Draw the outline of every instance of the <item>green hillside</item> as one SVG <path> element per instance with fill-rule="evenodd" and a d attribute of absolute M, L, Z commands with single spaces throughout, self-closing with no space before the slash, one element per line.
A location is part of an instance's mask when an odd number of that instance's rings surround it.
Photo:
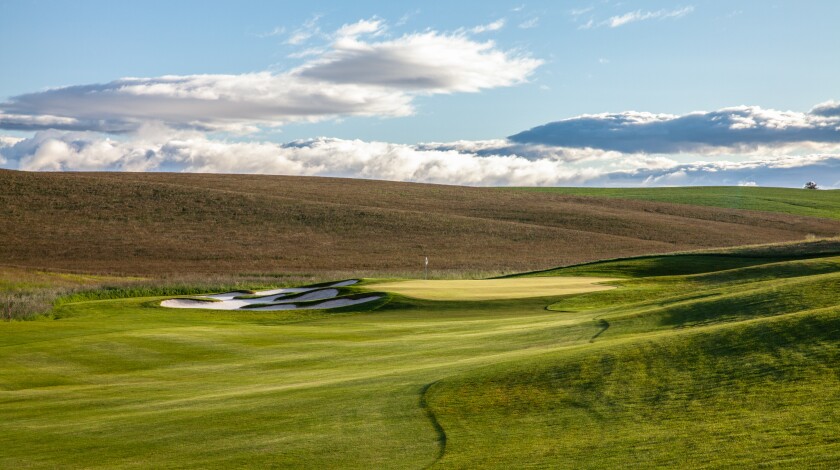
<path fill-rule="evenodd" d="M 773 212 L 805 216 L 840 219 L 840 190 L 815 191 L 811 190 L 783 188 L 744 187 L 685 187 L 663 188 L 581 188 L 577 187 L 537 188 L 514 188 L 514 190 L 569 195 L 615 198 L 656 202 L 674 203 L 735 209 L 740 209 Z M 503 191 L 511 188 L 498 188 Z"/>
<path fill-rule="evenodd" d="M 241 467 L 509 468 L 523 466 L 569 468 L 785 466 L 807 468 L 831 467 L 840 458 L 840 241 L 836 240 L 727 250 L 725 265 L 719 252 L 617 260 L 549 271 L 543 275 L 610 273 L 614 289 L 575 295 L 484 301 L 424 301 L 393 295 L 389 303 L 364 311 L 281 311 L 277 312 L 172 310 L 157 306 L 160 297 L 96 300 L 80 295 L 38 320 L 0 323 L 0 468 Z M 373 280 L 347 291 L 377 289 Z"/>
<path fill-rule="evenodd" d="M 569 468 L 595 468 L 637 466 L 696 467 L 770 466 L 819 467 L 840 460 L 840 443 L 835 434 L 840 424 L 840 296 L 840 258 L 831 258 L 773 263 L 688 276 L 669 276 L 625 281 L 622 289 L 567 298 L 549 307 L 567 315 L 588 312 L 603 329 L 593 336 L 591 345 L 490 367 L 442 381 L 430 389 L 428 400 L 441 426 L 447 430 L 448 451 L 442 462 L 455 466 L 474 465 L 510 466 L 526 460 L 536 465 Z M 745 258 L 744 265 L 754 265 L 754 259 Z"/>

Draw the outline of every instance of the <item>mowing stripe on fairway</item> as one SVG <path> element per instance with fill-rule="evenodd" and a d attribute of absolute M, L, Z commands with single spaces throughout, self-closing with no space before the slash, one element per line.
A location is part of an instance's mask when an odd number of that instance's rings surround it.
<path fill-rule="evenodd" d="M 602 285 L 601 283 L 618 280 L 613 278 L 597 277 L 549 277 L 544 278 L 521 278 L 478 280 L 412 280 L 368 285 L 379 291 L 387 291 L 418 299 L 433 300 L 493 300 L 551 296 L 584 293 L 612 289 L 614 286 Z"/>

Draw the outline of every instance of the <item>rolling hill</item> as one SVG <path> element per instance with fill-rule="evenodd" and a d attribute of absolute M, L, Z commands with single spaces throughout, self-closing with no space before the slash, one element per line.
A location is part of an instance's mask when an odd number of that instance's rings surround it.
<path fill-rule="evenodd" d="M 517 190 L 544 192 L 557 194 L 615 198 L 696 205 L 736 209 L 754 210 L 829 218 L 840 219 L 840 190 L 815 191 L 787 188 L 772 188 L 741 186 L 715 187 L 704 186 L 698 187 L 627 188 L 582 188 L 576 187 L 554 188 L 513 188 Z"/>
<path fill-rule="evenodd" d="M 526 465 L 542 468 L 718 468 L 751 467 L 833 468 L 840 457 L 840 305 L 840 241 L 836 240 L 726 250 L 727 263 L 720 264 L 721 251 L 603 261 L 543 272 L 548 281 L 574 274 L 625 275 L 608 283 L 613 289 L 532 297 L 533 276 L 491 281 L 488 291 L 497 291 L 500 282 L 509 282 L 508 298 L 469 300 L 450 290 L 443 300 L 426 300 L 390 293 L 387 303 L 354 311 L 215 311 L 160 308 L 161 295 L 107 300 L 78 297 L 60 304 L 49 318 L 0 324 L 0 468 L 336 468 L 511 468 Z M 388 291 L 382 280 L 367 280 L 346 290 Z"/>
<path fill-rule="evenodd" d="M 103 273 L 150 275 L 162 273 L 243 273 L 352 271 L 357 274 L 416 271 L 427 253 L 434 273 L 478 271 L 500 273 L 540 269 L 613 257 L 803 239 L 808 236 L 833 236 L 840 233 L 840 220 L 758 211 L 566 194 L 330 178 L 242 175 L 142 173 L 33 173 L 2 170 L 0 174 L 0 261 L 7 266 Z"/>

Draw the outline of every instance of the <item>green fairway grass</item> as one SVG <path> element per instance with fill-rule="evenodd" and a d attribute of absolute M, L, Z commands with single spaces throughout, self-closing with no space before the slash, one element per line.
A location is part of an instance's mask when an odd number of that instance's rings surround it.
<path fill-rule="evenodd" d="M 834 219 L 840 219 L 840 190 L 828 190 L 824 191 L 799 189 L 732 186 L 722 187 L 704 187 L 651 188 L 600 188 L 556 187 L 512 188 L 519 191 L 529 191 L 571 195 L 627 199 L 740 209 L 755 210 Z M 511 188 L 498 188 L 503 191 Z"/>
<path fill-rule="evenodd" d="M 832 468 L 840 459 L 840 262 L 838 239 L 780 247 L 756 247 L 720 252 L 615 260 L 547 271 L 505 281 L 521 289 L 527 279 L 560 279 L 574 275 L 611 277 L 610 290 L 494 300 L 420 300 L 393 293 L 375 305 L 337 311 L 212 311 L 159 308 L 160 296 L 96 300 L 94 295 L 66 300 L 48 317 L 0 324 L 0 468 L 219 468 L 242 467 L 307 468 L 508 468 L 528 466 L 555 468 L 714 468 L 757 467 Z M 384 290 L 383 284 L 365 282 L 347 291 Z"/>
<path fill-rule="evenodd" d="M 585 277 L 522 277 L 516 278 L 481 280 L 415 280 L 369 284 L 371 288 L 393 292 L 413 298 L 429 300 L 489 300 L 540 297 L 555 295 L 568 295 L 612 289 L 602 283 L 616 280 L 611 278 Z"/>

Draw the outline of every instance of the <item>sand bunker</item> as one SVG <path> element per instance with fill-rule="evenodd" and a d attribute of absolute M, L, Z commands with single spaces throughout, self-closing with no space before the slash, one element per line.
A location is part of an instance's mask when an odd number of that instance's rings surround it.
<path fill-rule="evenodd" d="M 221 310 L 236 310 L 241 309 L 266 311 L 267 310 L 326 309 L 343 307 L 365 303 L 380 299 L 383 296 L 375 295 L 336 298 L 340 291 L 336 288 L 355 284 L 359 280 L 347 280 L 324 286 L 318 287 L 286 288 L 262 291 L 249 294 L 240 291 L 196 296 L 192 299 L 182 298 L 165 300 L 160 303 L 161 307 Z"/>
<path fill-rule="evenodd" d="M 528 278 L 494 279 L 486 280 L 414 280 L 393 282 L 371 285 L 371 289 L 392 292 L 414 298 L 430 300 L 492 300 L 566 295 L 611 289 L 614 287 L 598 284 L 618 279 L 589 277 L 530 277 Z"/>

